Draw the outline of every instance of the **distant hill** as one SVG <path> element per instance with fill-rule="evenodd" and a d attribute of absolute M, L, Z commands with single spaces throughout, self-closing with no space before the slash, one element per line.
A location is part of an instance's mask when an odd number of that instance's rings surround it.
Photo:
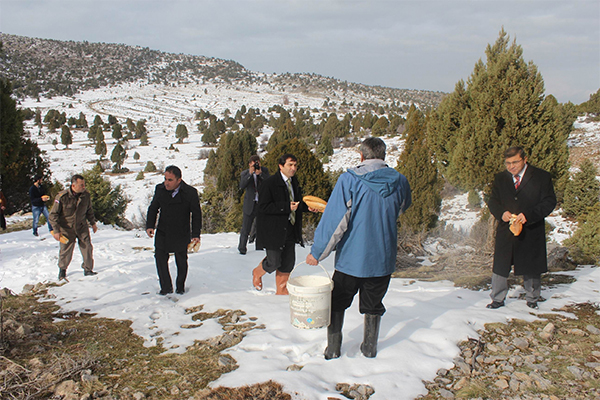
<path fill-rule="evenodd" d="M 373 97 L 373 103 L 417 104 L 423 107 L 436 107 L 445 94 L 441 92 L 392 88 L 351 83 L 315 74 L 277 74 L 269 75 L 250 71 L 235 61 L 199 56 L 169 53 L 136 46 L 116 44 L 64 41 L 26 37 L 1 33 L 0 74 L 11 80 L 16 97 L 51 97 L 59 95 L 71 96 L 78 92 L 106 86 L 143 80 L 150 83 L 165 84 L 178 84 L 210 82 L 238 85 L 267 84 L 282 87 L 292 91 L 300 91 L 343 98 L 346 93 L 350 99 L 355 95 Z"/>

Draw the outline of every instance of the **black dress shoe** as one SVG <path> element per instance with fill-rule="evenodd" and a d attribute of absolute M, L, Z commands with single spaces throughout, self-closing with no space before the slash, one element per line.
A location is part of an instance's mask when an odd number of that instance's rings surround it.
<path fill-rule="evenodd" d="M 89 270 L 87 270 L 84 272 L 84 276 L 93 276 L 98 274 L 97 272 Z"/>
<path fill-rule="evenodd" d="M 171 290 L 160 290 L 158 294 L 164 296 L 168 294 L 174 293 L 173 292 L 172 288 Z"/>
<path fill-rule="evenodd" d="M 242 249 L 240 249 L 239 252 L 241 255 L 246 255 L 247 251 L 248 250 Z"/>
<path fill-rule="evenodd" d="M 530 308 L 538 310 L 539 308 L 538 304 L 536 303 L 538 302 L 527 302 L 527 306 Z"/>
<path fill-rule="evenodd" d="M 504 301 L 499 302 L 495 301 L 493 301 L 493 302 L 487 305 L 486 308 L 491 309 L 496 309 L 504 306 L 505 305 Z"/>
<path fill-rule="evenodd" d="M 185 293 L 184 289 L 178 289 L 176 290 L 176 294 L 177 294 L 181 295 Z"/>

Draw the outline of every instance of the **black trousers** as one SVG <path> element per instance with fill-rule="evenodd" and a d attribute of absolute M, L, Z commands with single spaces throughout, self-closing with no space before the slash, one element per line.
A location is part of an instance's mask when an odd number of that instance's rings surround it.
<path fill-rule="evenodd" d="M 382 302 L 390 284 L 391 275 L 381 277 L 361 278 L 348 275 L 336 270 L 333 276 L 334 287 L 332 293 L 332 312 L 340 312 L 345 310 L 351 306 L 354 297 L 359 291 L 359 310 L 361 314 L 366 314 L 383 315 L 386 310 Z"/>
<path fill-rule="evenodd" d="M 263 259 L 263 268 L 266 273 L 271 273 L 277 270 L 281 272 L 288 273 L 292 271 L 295 265 L 295 244 L 296 244 L 293 226 L 288 221 L 288 228 L 284 247 L 282 249 L 272 250 L 267 249 L 265 259 Z"/>
<path fill-rule="evenodd" d="M 156 248 L 155 251 L 155 256 L 157 271 L 159 279 L 161 291 L 171 292 L 173 291 L 173 287 L 168 265 L 169 259 L 169 252 L 162 249 Z M 185 282 L 188 271 L 188 261 L 187 249 L 183 251 L 174 253 L 177 268 L 176 289 L 183 291 L 185 288 Z"/>
<path fill-rule="evenodd" d="M 242 229 L 241 227 L 239 242 L 238 247 L 238 251 L 246 253 L 247 249 L 248 236 L 250 235 L 252 226 L 256 216 L 258 208 L 257 206 L 257 202 L 253 202 L 253 207 L 252 214 L 248 215 L 244 213 L 243 216 Z"/>

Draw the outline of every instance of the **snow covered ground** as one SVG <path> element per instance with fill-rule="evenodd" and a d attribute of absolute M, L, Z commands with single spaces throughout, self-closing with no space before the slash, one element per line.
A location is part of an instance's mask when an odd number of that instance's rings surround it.
<path fill-rule="evenodd" d="M 76 252 L 68 273 L 71 282 L 50 290 L 63 309 L 96 313 L 102 317 L 131 320 L 133 330 L 151 346 L 161 337 L 168 351 L 181 352 L 195 341 L 222 334 L 222 326 L 212 319 L 197 328 L 181 328 L 193 322 L 185 308 L 202 305 L 207 313 L 222 308 L 241 309 L 267 328 L 249 332 L 242 342 L 227 350 L 237 361 L 239 368 L 213 382 L 212 386 L 235 386 L 275 380 L 297 399 L 324 399 L 336 393 L 335 386 L 338 382 L 369 384 L 376 389 L 372 399 L 411 399 L 426 392 L 422 380 L 433 380 L 438 368 L 451 368 L 453 358 L 458 355 L 457 342 L 476 336 L 485 323 L 517 318 L 528 320 L 569 303 L 600 300 L 597 283 L 600 279 L 600 269 L 587 267 L 569 273 L 578 279 L 572 285 L 560 285 L 543 293 L 548 300 L 535 313 L 517 298 L 522 288 L 511 289 L 507 306 L 497 310 L 486 310 L 489 292 L 455 288 L 451 282 L 423 282 L 395 278 L 384 301 L 388 311 L 382 319 L 378 356 L 374 360 L 363 357 L 358 349 L 362 338 L 362 321 L 355 303 L 346 315 L 341 359 L 325 361 L 322 356 L 326 341 L 326 330 L 301 330 L 291 326 L 288 297 L 274 295 L 274 277 L 264 276 L 265 289 L 259 293 L 252 288 L 251 271 L 265 254 L 251 249 L 245 257 L 237 253 L 237 233 L 203 235 L 201 251 L 190 255 L 190 270 L 185 295 L 159 296 L 153 253 L 153 243 L 142 230 L 126 231 L 102 225 L 93 237 L 97 276 L 85 278 L 79 266 L 82 257 Z M 207 160 L 198 158 L 203 147 L 192 116 L 201 108 L 218 114 L 227 108 L 234 113 L 242 105 L 264 109 L 282 102 L 282 93 L 261 88 L 237 89 L 206 84 L 195 87 L 162 87 L 143 85 L 125 85 L 87 92 L 74 97 L 23 101 L 21 107 L 40 108 L 43 117 L 50 107 L 76 117 L 83 111 L 90 125 L 96 113 L 115 115 L 122 124 L 125 117 L 148 120 L 150 146 L 131 148 L 125 166 L 132 172 L 108 177 L 113 184 L 121 184 L 130 199 L 126 217 L 135 221 L 145 212 L 155 184 L 162 181 L 161 173 L 147 174 L 142 182 L 134 179 L 150 159 L 160 168 L 173 163 L 182 168 L 184 180 L 202 190 L 203 170 Z M 33 237 L 30 230 L 0 235 L 0 285 L 19 293 L 25 284 L 57 280 L 58 245 L 42 227 L 40 238 Z M 74 131 L 74 142 L 67 151 L 61 145 L 55 150 L 51 140 L 61 135 L 38 130 L 28 123 L 32 136 L 49 155 L 53 177 L 66 185 L 70 175 L 92 167 L 97 157 L 85 133 Z M 466 209 L 466 194 L 446 201 L 442 220 L 466 232 L 478 218 L 477 213 Z M 335 170 L 355 165 L 359 157 L 355 149 L 337 149 L 326 167 Z M 549 220 L 556 228 L 552 233 L 553 240 L 560 242 L 572 232 L 572 227 L 556 212 Z M 319 108 L 324 99 L 287 93 L 290 103 L 298 102 L 300 107 Z M 191 135 L 184 144 L 176 144 L 178 152 L 167 149 L 175 141 L 175 126 L 185 123 Z M 394 166 L 403 144 L 398 138 L 385 138 L 391 150 L 387 164 Z M 320 269 L 301 264 L 293 274 L 324 274 Z M 305 259 L 309 248 L 297 247 L 297 263 Z M 331 275 L 333 271 L 333 256 L 322 263 Z M 115 141 L 106 133 L 109 155 Z M 291 364 L 304 366 L 300 371 L 287 371 Z M 137 163 L 132 156 L 135 150 L 142 156 Z M 30 216 L 9 217 L 9 223 Z"/>

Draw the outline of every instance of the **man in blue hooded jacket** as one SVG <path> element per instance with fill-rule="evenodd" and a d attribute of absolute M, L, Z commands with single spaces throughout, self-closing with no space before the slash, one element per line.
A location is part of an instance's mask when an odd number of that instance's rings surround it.
<path fill-rule="evenodd" d="M 342 328 L 345 310 L 350 307 L 355 295 L 359 292 L 359 310 L 364 316 L 364 334 L 361 351 L 365 357 L 376 357 L 380 320 L 385 311 L 382 301 L 387 291 L 391 277 L 396 265 L 397 245 L 397 217 L 411 205 L 411 191 L 406 177 L 384 163 L 386 146 L 381 139 L 372 137 L 364 140 L 360 146 L 361 164 L 341 175 L 336 184 L 315 234 L 314 243 L 305 262 L 315 266 L 335 249 L 335 271 L 333 276 L 334 286 L 332 294 L 331 319 L 327 334 L 328 344 L 324 354 L 326 359 L 338 358 L 341 352 Z"/>

